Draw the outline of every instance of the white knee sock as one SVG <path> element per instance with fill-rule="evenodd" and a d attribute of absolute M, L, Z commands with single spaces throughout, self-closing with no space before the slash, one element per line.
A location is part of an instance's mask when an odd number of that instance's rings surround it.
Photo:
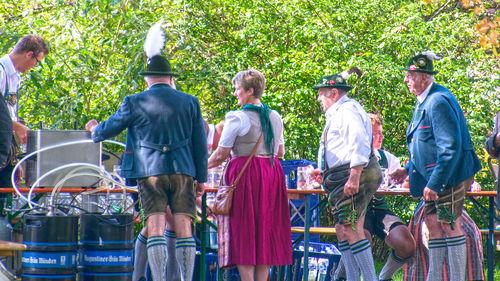
<path fill-rule="evenodd" d="M 193 276 L 194 265 L 196 252 L 196 245 L 195 241 L 193 237 L 189 237 L 187 238 L 177 238 L 176 243 L 176 255 L 178 263 L 179 263 L 183 278 L 184 281 L 191 281 Z"/>
<path fill-rule="evenodd" d="M 147 246 L 148 264 L 149 262 L 151 273 L 152 271 L 153 280 L 166 280 L 166 270 L 167 250 L 166 241 L 164 236 L 153 236 L 148 238 L 147 242 Z"/>
<path fill-rule="evenodd" d="M 147 242 L 147 239 L 148 238 L 144 237 L 140 232 L 135 243 L 134 256 L 134 268 L 132 281 L 138 281 L 141 277 L 145 277 L 146 270 L 147 266 L 147 250 L 146 246 Z"/>

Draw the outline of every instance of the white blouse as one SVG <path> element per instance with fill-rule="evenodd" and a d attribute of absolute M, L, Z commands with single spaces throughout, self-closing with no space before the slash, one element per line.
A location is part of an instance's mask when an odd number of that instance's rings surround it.
<path fill-rule="evenodd" d="M 239 111 L 231 111 L 227 113 L 225 119 L 224 126 L 219 142 L 218 146 L 228 148 L 232 148 L 237 137 L 246 135 L 249 131 L 251 126 L 251 122 L 248 116 L 243 111 L 237 110 Z M 279 145 L 284 144 L 284 135 L 282 134 L 279 139 Z M 281 117 L 275 110 L 271 110 L 270 114 L 277 114 L 282 122 Z"/>

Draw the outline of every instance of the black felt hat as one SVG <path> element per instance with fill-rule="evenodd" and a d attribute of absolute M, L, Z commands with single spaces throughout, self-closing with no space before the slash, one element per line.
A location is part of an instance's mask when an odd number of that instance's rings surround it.
<path fill-rule="evenodd" d="M 335 75 L 331 75 L 323 77 L 319 80 L 318 84 L 312 87 L 313 89 L 326 88 L 337 88 L 343 90 L 347 92 L 353 89 L 352 88 L 352 87 L 347 85 L 347 81 L 339 74 L 333 74 Z"/>
<path fill-rule="evenodd" d="M 407 63 L 406 67 L 402 68 L 403 70 L 410 71 L 420 72 L 430 74 L 435 74 L 439 72 L 433 69 L 433 60 L 428 57 L 428 56 L 421 53 L 409 59 L 408 63 Z"/>
<path fill-rule="evenodd" d="M 140 75 L 147 76 L 177 76 L 179 75 L 173 72 L 172 71 L 171 66 L 168 60 L 162 56 L 160 55 L 156 55 L 151 58 L 148 61 L 145 71 L 141 72 Z"/>

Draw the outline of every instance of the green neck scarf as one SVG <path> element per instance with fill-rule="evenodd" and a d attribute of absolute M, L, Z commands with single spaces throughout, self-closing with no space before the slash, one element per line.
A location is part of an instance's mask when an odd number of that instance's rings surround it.
<path fill-rule="evenodd" d="M 271 121 L 269 117 L 270 108 L 266 104 L 262 103 L 262 106 L 257 106 L 252 104 L 248 104 L 242 107 L 241 109 L 254 111 L 260 114 L 261 126 L 262 131 L 264 135 L 264 139 L 265 143 L 267 149 L 271 154 L 274 158 L 274 134 L 273 127 Z"/>

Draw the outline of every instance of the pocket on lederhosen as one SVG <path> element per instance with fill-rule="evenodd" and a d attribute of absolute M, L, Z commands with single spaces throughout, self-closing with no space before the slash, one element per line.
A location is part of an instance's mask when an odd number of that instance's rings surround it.
<path fill-rule="evenodd" d="M 323 175 L 323 185 L 325 189 L 329 195 L 329 199 L 337 197 L 341 193 L 343 193 L 343 188 L 349 178 L 350 174 L 350 163 L 336 167 L 327 169 Z"/>

